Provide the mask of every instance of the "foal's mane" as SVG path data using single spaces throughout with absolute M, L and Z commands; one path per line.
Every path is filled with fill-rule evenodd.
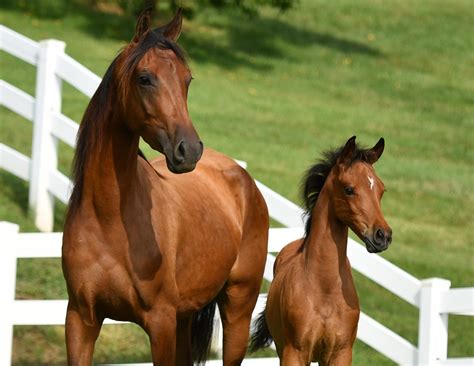
M 148 51 L 153 48 L 172 50 L 182 62 L 186 63 L 184 51 L 174 42 L 163 35 L 163 27 L 147 32 L 137 43 L 133 42 L 124 48 L 116 57 L 108 68 L 102 80 L 87 107 L 81 122 L 78 133 L 72 171 L 74 186 L 69 203 L 68 215 L 74 213 L 81 203 L 83 189 L 85 169 L 91 158 L 99 156 L 102 142 L 108 125 L 113 121 L 120 106 L 125 106 L 136 65 Z M 138 155 L 144 157 L 140 150 Z
M 316 214 L 314 211 L 320 192 L 324 185 L 329 174 L 336 164 L 344 149 L 344 144 L 343 146 L 323 152 L 321 159 L 307 171 L 302 182 L 301 189 L 303 198 L 305 215 L 307 219 L 305 227 L 305 238 L 307 238 L 311 229 L 311 223 L 313 215 Z M 362 148 L 360 145 L 356 144 L 355 150 L 352 159 L 349 163 L 349 166 L 358 161 L 369 162 L 372 155 L 372 150 L 370 149 Z

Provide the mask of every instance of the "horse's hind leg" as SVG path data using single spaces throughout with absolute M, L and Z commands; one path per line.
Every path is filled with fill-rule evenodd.
M 101 321 L 93 320 L 87 324 L 83 320 L 78 310 L 69 303 L 68 306 L 66 318 L 66 335 L 67 357 L 69 366 L 80 366 L 85 365 L 90 366 L 92 362 L 95 343 L 100 331 L 102 323 Z
M 242 284 L 233 284 L 225 287 L 218 299 L 218 304 L 223 327 L 223 365 L 227 366 L 234 365 L 240 365 L 246 353 L 252 312 L 258 297 L 259 291 L 259 287 L 249 287 Z

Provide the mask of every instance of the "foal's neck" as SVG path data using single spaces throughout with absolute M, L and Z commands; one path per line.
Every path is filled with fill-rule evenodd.
M 306 270 L 310 275 L 315 274 L 314 278 L 321 287 L 334 286 L 336 279 L 344 280 L 348 274 L 347 257 L 347 249 L 348 227 L 337 219 L 330 204 L 330 196 L 327 191 L 323 187 L 316 203 L 311 219 L 311 228 L 304 247 L 304 259 Z

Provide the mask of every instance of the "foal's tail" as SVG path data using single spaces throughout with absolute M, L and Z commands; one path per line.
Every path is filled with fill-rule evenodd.
M 210 347 L 214 324 L 214 317 L 216 306 L 216 300 L 214 299 L 200 311 L 194 315 L 192 322 L 191 335 L 192 353 L 193 361 L 199 364 L 204 364 L 209 355 Z
M 251 337 L 249 351 L 254 352 L 261 348 L 269 347 L 273 340 L 268 327 L 265 316 L 265 309 L 259 315 L 255 323 Z

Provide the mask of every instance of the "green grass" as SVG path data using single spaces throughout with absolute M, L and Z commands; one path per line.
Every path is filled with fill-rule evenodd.
M 180 42 L 188 53 L 194 78 L 189 97 L 190 114 L 205 144 L 247 162 L 253 176 L 293 201 L 299 202 L 298 187 L 303 172 L 319 155 L 322 150 L 341 144 L 354 134 L 364 144 L 374 144 L 381 135 L 386 138 L 386 150 L 376 168 L 388 189 L 383 202 L 385 215 L 394 232 L 394 245 L 382 256 L 419 278 L 440 277 L 450 279 L 453 287 L 472 286 L 474 281 L 474 255 L 473 250 L 474 184 L 474 63 L 473 10 L 470 1 L 451 1 L 447 7 L 443 1 L 318 1 L 302 0 L 295 9 L 283 14 L 265 8 L 259 18 L 251 19 L 232 11 L 204 10 L 186 23 Z M 1 23 L 34 39 L 57 38 L 67 42 L 67 53 L 101 76 L 117 52 L 133 34 L 133 19 L 76 8 L 59 21 L 36 18 L 13 9 L 0 8 Z M 388 326 L 413 343 L 417 343 L 418 314 L 416 309 L 360 276 L 355 275 L 363 311 Z M 25 327 L 15 327 L 14 361 L 16 365 L 64 364 L 63 327 Z M 66 298 L 58 259 L 24 260 L 19 262 L 17 298 Z M 150 358 L 146 336 L 136 326 L 105 326 L 97 346 L 95 362 L 146 361 Z M 27 205 L 28 184 L 0 170 L 0 219 L 20 223 L 22 232 L 35 230 Z M 0 141 L 26 154 L 31 150 L 31 124 L 1 107 Z M 472 318 L 450 316 L 448 355 L 453 356 L 473 356 L 474 323 Z M 0 77 L 30 93 L 34 93 L 34 69 L 2 52 L 0 56 Z M 79 121 L 88 99 L 66 84 L 64 88 L 63 109 L 65 114 Z M 389 361 L 358 341 L 354 353 L 354 365 L 389 365 Z M 69 173 L 73 150 L 60 144 L 60 171 Z M 60 231 L 65 207 L 57 204 L 55 229 Z M 146 155 L 157 154 L 143 144 Z

